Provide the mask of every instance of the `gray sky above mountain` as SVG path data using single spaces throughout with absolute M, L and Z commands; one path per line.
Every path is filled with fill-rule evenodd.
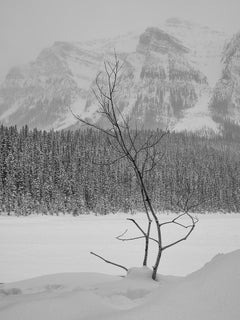
M 0 42 L 1 46 L 0 61 L 0 80 L 2 79 L 11 66 L 28 62 L 35 59 L 38 53 L 45 47 L 50 45 L 55 41 L 79 41 L 88 39 L 114 36 L 138 29 L 143 31 L 148 26 L 155 26 L 160 25 L 169 17 L 178 17 L 215 28 L 230 33 L 234 33 L 240 30 L 240 21 L 239 17 L 240 7 L 240 0 L 0 0 Z

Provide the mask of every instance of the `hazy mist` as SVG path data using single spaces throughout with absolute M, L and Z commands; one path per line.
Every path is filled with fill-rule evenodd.
M 240 21 L 239 17 L 240 7 L 240 0 L 136 0 L 28 0 L 0 0 L 0 38 L 1 48 L 0 71 L 0 79 L 4 79 L 3 78 L 11 66 L 28 62 L 34 59 L 43 48 L 50 45 L 56 40 L 71 41 L 78 41 L 95 38 L 113 36 L 137 29 L 143 31 L 146 26 L 159 26 L 168 18 L 174 16 L 186 19 L 224 31 L 232 34 L 240 30 Z

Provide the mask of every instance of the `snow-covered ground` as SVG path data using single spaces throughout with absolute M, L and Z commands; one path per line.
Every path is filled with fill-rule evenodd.
M 5 282 L 0 287 L 0 319 L 9 320 L 47 320 L 114 319 L 138 320 L 142 319 L 187 320 L 240 320 L 240 250 L 235 250 L 240 248 L 240 215 L 201 215 L 195 231 L 188 240 L 166 251 L 159 269 L 159 282 L 151 281 L 151 271 L 146 268 L 130 268 L 127 277 L 119 277 L 121 270 L 105 263 L 90 255 L 88 251 L 95 251 L 116 262 L 123 264 L 127 267 L 140 266 L 142 257 L 142 243 L 138 241 L 122 242 L 113 238 L 128 228 L 129 235 L 136 234 L 134 227 L 126 219 L 127 215 L 119 214 L 97 217 L 93 215 L 76 217 L 67 216 L 55 217 L 46 216 L 14 217 L 0 216 L 0 282 Z M 166 242 L 176 238 L 177 229 L 173 227 L 164 236 Z M 145 225 L 143 215 L 139 214 L 133 216 L 140 224 Z M 161 215 L 161 220 L 172 219 L 173 215 Z M 188 274 L 198 269 L 200 270 L 182 278 L 173 276 Z M 27 278 L 33 279 L 18 281 Z
M 73 272 L 100 272 L 117 275 L 122 273 L 121 269 L 108 265 L 88 253 L 93 251 L 128 267 L 141 266 L 143 254 L 142 240 L 127 242 L 118 241 L 114 238 L 128 229 L 128 235 L 139 235 L 133 224 L 125 219 L 130 216 L 123 214 L 103 216 L 85 215 L 77 217 L 67 216 L 40 216 L 16 217 L 0 216 L 0 282 L 11 282 L 52 273 Z M 200 268 L 216 254 L 228 252 L 240 248 L 240 215 L 234 214 L 220 215 L 199 215 L 200 221 L 190 238 L 180 244 L 165 251 L 159 270 L 161 274 L 180 275 L 185 275 Z M 167 232 L 164 236 L 165 242 L 175 240 L 177 231 L 182 228 L 166 227 Z M 141 213 L 133 216 L 144 227 L 145 217 Z M 173 215 L 162 214 L 159 219 L 164 220 L 173 218 Z

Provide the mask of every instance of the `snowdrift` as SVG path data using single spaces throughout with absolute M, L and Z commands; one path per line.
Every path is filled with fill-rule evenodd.
M 240 249 L 230 253 L 217 255 L 201 269 L 185 277 L 159 276 L 158 282 L 151 281 L 151 271 L 147 268 L 131 268 L 126 277 L 122 277 L 91 273 L 69 273 L 43 276 L 19 282 L 0 285 L 0 318 L 6 320 L 43 320 L 57 319 L 62 320 L 99 319 L 119 319 L 138 320 L 142 319 L 187 320 L 236 320 L 240 319 Z

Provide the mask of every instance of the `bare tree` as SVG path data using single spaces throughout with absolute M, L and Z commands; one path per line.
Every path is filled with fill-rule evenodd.
M 153 206 L 149 190 L 147 186 L 147 180 L 155 171 L 156 166 L 164 156 L 165 153 L 164 148 L 159 147 L 169 132 L 167 130 L 163 131 L 150 132 L 143 142 L 141 131 L 136 126 L 133 130 L 129 119 L 124 116 L 117 104 L 117 99 L 118 89 L 120 85 L 120 71 L 122 66 L 118 58 L 115 53 L 113 62 L 106 61 L 104 64 L 104 71 L 97 76 L 96 81 L 96 86 L 93 92 L 98 102 L 99 106 L 98 112 L 106 122 L 107 126 L 103 127 L 97 124 L 82 118 L 78 115 L 73 114 L 81 123 L 98 130 L 105 134 L 109 145 L 114 151 L 117 157 L 112 161 L 105 164 L 112 165 L 118 161 L 127 161 L 129 167 L 133 170 L 138 183 L 139 188 L 143 205 L 147 219 L 147 225 L 145 231 L 135 219 L 129 219 L 135 226 L 141 235 L 130 238 L 125 237 L 127 230 L 116 239 L 123 241 L 128 241 L 141 239 L 145 239 L 143 265 L 147 267 L 148 261 L 149 245 L 151 241 L 157 245 L 157 252 L 153 266 L 152 279 L 156 280 L 158 268 L 163 251 L 182 241 L 187 239 L 194 229 L 198 220 L 189 213 L 190 208 L 188 200 L 182 208 L 184 212 L 171 221 L 160 223 L 156 212 Z M 170 224 L 175 224 L 182 228 L 188 229 L 186 235 L 177 241 L 164 246 L 162 239 L 162 228 Z M 109 263 L 127 270 L 124 266 L 112 262 L 95 253 L 90 253 Z M 185 216 L 191 221 L 187 226 L 179 221 Z M 152 222 L 155 227 L 157 235 L 155 239 L 151 235 Z M 183 197 L 178 205 L 182 205 Z

